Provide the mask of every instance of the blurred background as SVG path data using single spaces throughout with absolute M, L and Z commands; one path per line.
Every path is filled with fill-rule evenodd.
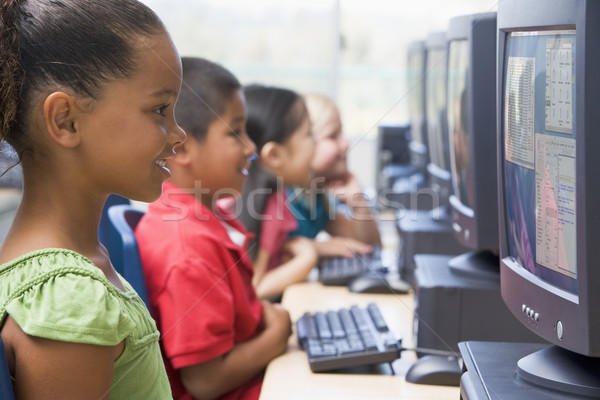
M 345 134 L 352 144 L 349 159 L 350 168 L 358 177 L 365 187 L 374 187 L 376 162 L 375 158 L 377 127 L 381 125 L 408 124 L 407 94 L 410 90 L 407 80 L 406 55 L 410 42 L 425 39 L 430 32 L 446 30 L 450 18 L 459 15 L 497 11 L 497 0 L 367 0 L 255 0 L 251 1 L 231 0 L 142 0 L 162 18 L 182 56 L 198 56 L 220 63 L 232 71 L 243 84 L 260 83 L 288 87 L 301 93 L 318 92 L 333 98 L 340 108 Z

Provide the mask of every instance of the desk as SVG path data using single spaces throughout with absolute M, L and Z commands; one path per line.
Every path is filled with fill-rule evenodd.
M 299 347 L 294 333 L 289 340 L 287 352 L 271 361 L 267 368 L 261 394 L 260 400 L 312 400 L 393 399 L 411 400 L 458 399 L 460 391 L 458 387 L 433 386 L 411 384 L 404 380 L 404 375 L 416 358 L 415 352 L 403 352 L 401 358 L 395 361 L 392 366 L 396 375 L 373 375 L 312 373 L 309 367 L 306 355 Z M 404 346 L 412 346 L 414 342 L 412 333 L 414 302 L 413 295 L 380 295 L 351 293 L 344 287 L 326 287 L 316 282 L 309 282 L 290 286 L 283 295 L 282 303 L 289 311 L 294 323 L 306 310 L 311 312 L 330 309 L 337 309 L 354 304 L 365 306 L 370 302 L 376 302 L 390 328 L 398 337 L 402 337 Z

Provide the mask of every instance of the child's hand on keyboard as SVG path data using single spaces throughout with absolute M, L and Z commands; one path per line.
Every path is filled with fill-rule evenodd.
M 263 312 L 264 330 L 263 334 L 269 336 L 274 350 L 277 354 L 284 352 L 287 346 L 288 339 L 292 333 L 292 325 L 289 312 L 278 303 L 272 303 L 267 301 L 263 301 Z
M 320 257 L 345 257 L 349 258 L 353 257 L 357 254 L 365 254 L 373 252 L 373 246 L 370 245 L 349 237 L 335 236 L 325 241 L 319 241 L 315 242 L 315 246 Z

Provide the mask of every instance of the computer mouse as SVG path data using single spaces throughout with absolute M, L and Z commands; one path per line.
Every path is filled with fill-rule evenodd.
M 409 293 L 411 289 L 411 285 L 400 279 L 387 277 L 379 274 L 366 274 L 354 278 L 348 285 L 348 289 L 352 292 L 358 293 L 381 294 L 404 294 Z
M 441 356 L 437 355 L 426 355 L 417 360 L 408 370 L 405 377 L 406 381 L 417 384 L 454 386 L 459 386 L 462 373 L 462 368 L 458 358 L 454 357 Z

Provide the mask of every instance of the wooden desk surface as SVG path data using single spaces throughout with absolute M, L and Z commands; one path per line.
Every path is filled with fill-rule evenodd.
M 406 382 L 403 377 L 416 358 L 415 352 L 406 351 L 392 365 L 395 375 L 373 374 L 344 374 L 312 373 L 309 367 L 306 355 L 299 347 L 294 333 L 290 339 L 286 353 L 273 360 L 267 367 L 260 400 L 304 400 L 393 399 L 411 400 L 458 399 L 460 395 L 459 387 L 418 385 Z M 281 302 L 289 311 L 294 322 L 306 311 L 323 311 L 342 308 L 354 304 L 365 306 L 372 301 L 377 303 L 390 328 L 397 336 L 403 338 L 403 344 L 409 348 L 414 342 L 412 333 L 414 304 L 413 295 L 379 295 L 350 293 L 345 287 L 327 287 L 315 282 L 310 282 L 293 285 L 286 290 Z

